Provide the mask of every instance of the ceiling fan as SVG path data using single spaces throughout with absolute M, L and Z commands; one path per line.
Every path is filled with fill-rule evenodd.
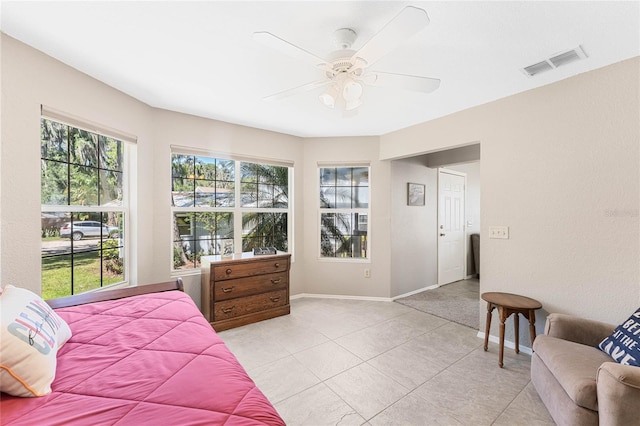
M 343 104 L 346 111 L 356 110 L 362 103 L 363 85 L 393 87 L 427 93 L 435 91 L 440 85 L 439 79 L 401 74 L 396 74 L 370 70 L 369 67 L 404 41 L 426 27 L 429 23 L 428 15 L 423 9 L 407 6 L 357 51 L 350 49 L 357 37 L 356 31 L 349 28 L 338 29 L 334 34 L 339 49 L 331 53 L 327 59 L 323 59 L 308 51 L 268 32 L 257 32 L 252 35 L 255 40 L 271 48 L 314 65 L 324 71 L 325 75 L 323 79 L 267 96 L 264 100 L 276 100 L 323 87 L 326 89 L 319 97 L 323 104 L 332 109 L 338 103 Z

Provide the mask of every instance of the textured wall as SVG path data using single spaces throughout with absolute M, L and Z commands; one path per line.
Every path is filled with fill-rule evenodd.
M 482 171 L 481 223 L 482 227 L 481 291 L 506 291 L 530 296 L 542 301 L 545 311 L 570 313 L 610 322 L 621 322 L 640 302 L 639 211 L 639 151 L 640 129 L 638 125 L 640 84 L 640 57 L 620 63 L 393 133 L 381 137 L 381 158 L 399 158 L 479 141 L 481 145 Z M 510 240 L 488 239 L 488 227 L 497 225 L 510 226 Z M 545 315 L 541 315 L 537 330 L 542 330 Z

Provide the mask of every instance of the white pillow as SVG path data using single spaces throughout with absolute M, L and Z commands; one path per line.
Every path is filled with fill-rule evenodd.
M 0 391 L 16 396 L 27 397 L 42 396 L 51 392 L 51 384 L 55 377 L 58 350 L 71 336 L 71 330 L 65 321 L 50 308 L 48 304 L 31 291 L 9 285 L 0 294 L 0 324 L 1 328 L 0 341 Z

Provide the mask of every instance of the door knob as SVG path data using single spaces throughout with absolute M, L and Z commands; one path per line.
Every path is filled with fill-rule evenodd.
M 443 236 L 445 236 L 445 234 L 443 233 L 438 234 L 442 237 Z

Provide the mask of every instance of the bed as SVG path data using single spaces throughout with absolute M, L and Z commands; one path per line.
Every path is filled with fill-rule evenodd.
M 255 425 L 285 425 L 273 406 L 256 386 L 246 372 L 203 316 L 189 296 L 182 291 L 183 284 L 179 281 L 69 297 L 47 301 L 57 314 L 66 321 L 73 335 L 57 352 L 57 369 L 50 394 L 40 397 L 22 398 L 0 393 L 0 420 L 3 425 L 104 424 L 136 425 L 153 424 L 176 425 L 196 424 Z

